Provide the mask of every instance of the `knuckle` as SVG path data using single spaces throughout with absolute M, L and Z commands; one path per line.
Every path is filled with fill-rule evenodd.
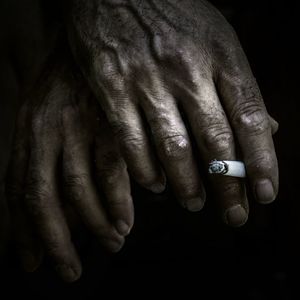
M 83 186 L 84 184 L 83 182 L 84 178 L 88 175 L 83 174 L 79 175 L 80 174 L 67 174 L 64 179 L 65 184 L 67 188 L 74 189 L 72 188 L 79 186 Z
M 122 142 L 121 147 L 125 154 L 127 154 L 135 152 L 142 152 L 145 146 L 145 142 L 142 136 L 138 135 L 130 136 L 129 134 L 126 139 L 125 137 Z
M 116 183 L 120 177 L 120 176 L 126 168 L 125 162 L 121 159 L 119 155 L 114 153 L 109 153 L 103 157 L 102 158 L 100 163 L 101 164 L 97 163 L 97 176 L 101 178 L 103 183 L 107 185 L 111 185 Z
M 101 180 L 102 184 L 112 186 L 110 185 L 115 185 L 118 181 L 120 174 L 117 170 L 115 170 L 109 169 L 111 170 L 106 170 L 101 172 L 99 176 L 101 177 Z
M 75 174 L 77 175 L 72 174 L 68 174 L 64 176 L 64 184 L 65 190 L 69 199 L 75 201 L 82 199 L 85 192 L 85 183 L 88 176 L 87 174 Z
M 208 126 L 203 128 L 203 143 L 208 151 L 211 151 L 219 153 L 226 153 L 232 148 L 233 144 L 233 139 L 234 141 L 233 135 L 229 127 L 222 123 L 213 123 L 215 124 L 211 124 Z
M 173 135 L 163 138 L 163 139 L 159 146 L 162 152 L 162 155 L 168 159 L 175 160 L 179 160 L 183 159 L 188 155 L 191 153 L 191 146 L 186 136 L 180 135 Z
M 33 216 L 40 216 L 43 210 L 47 209 L 49 197 L 49 193 L 46 187 L 41 187 L 37 185 L 33 184 L 29 184 L 25 195 L 25 204 L 27 208 L 29 213 Z
M 233 126 L 239 130 L 248 132 L 254 135 L 258 135 L 263 133 L 270 128 L 270 124 L 265 112 L 261 106 L 256 103 L 242 103 L 239 108 L 237 108 L 236 112 L 232 117 Z
M 144 137 L 142 133 L 138 131 L 132 132 L 126 129 L 119 127 L 118 131 L 116 131 L 116 134 L 119 139 L 122 152 L 127 155 L 131 154 L 130 153 L 142 152 L 145 146 L 145 142 Z
M 241 99 L 242 101 L 234 106 L 230 114 L 230 118 L 233 124 L 233 126 L 243 131 L 251 132 L 254 134 L 259 134 L 264 132 L 270 127 L 270 123 L 266 112 L 263 106 L 263 101 L 257 84 L 254 78 L 243 80 L 241 78 L 235 86 L 235 91 L 236 99 Z
M 226 116 L 224 111 L 216 107 L 211 111 L 207 112 L 203 112 L 198 110 L 195 113 L 195 122 L 197 126 L 200 136 L 200 140 L 202 144 L 204 150 L 208 153 L 213 152 L 212 154 L 217 154 L 221 156 L 228 156 L 228 153 L 232 151 L 234 143 L 234 139 L 232 131 L 229 125 L 226 120 Z
M 125 206 L 129 203 L 130 203 L 130 199 L 129 201 L 128 197 L 119 197 L 115 198 L 117 197 L 112 198 L 108 197 L 107 200 L 108 203 L 111 208 L 117 207 L 116 208 L 120 207 L 124 207 Z

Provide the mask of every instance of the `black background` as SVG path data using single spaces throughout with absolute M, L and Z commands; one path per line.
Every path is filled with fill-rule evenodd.
M 250 62 L 270 114 L 279 122 L 280 128 L 275 137 L 275 141 L 280 170 L 280 192 L 276 202 L 267 206 L 256 205 L 252 200 L 249 222 L 241 229 L 232 229 L 223 225 L 211 202 L 202 212 L 193 214 L 183 211 L 173 198 L 171 191 L 166 191 L 162 196 L 155 196 L 133 185 L 136 213 L 136 222 L 123 250 L 117 255 L 111 256 L 104 252 L 96 242 L 83 236 L 80 248 L 84 271 L 81 281 L 71 285 L 61 283 L 52 272 L 46 262 L 40 270 L 33 274 L 25 274 L 20 270 L 13 251 L 4 252 L 1 271 L 2 275 L 0 293 L 7 290 L 11 298 L 19 293 L 42 299 L 50 299 L 61 296 L 87 299 L 91 298 L 104 299 L 116 296 L 138 296 L 142 299 L 149 297 L 175 297 L 182 291 L 185 299 L 212 299 L 216 297 L 226 299 L 297 299 L 298 269 L 300 218 L 298 188 L 300 159 L 298 155 L 299 135 L 298 131 L 299 111 L 298 107 L 299 89 L 298 13 L 296 3 L 291 1 L 212 1 L 224 14 L 236 30 Z M 11 102 L 6 95 L 13 92 L 13 84 L 8 91 L 0 93 L 0 113 L 1 137 L 0 142 L 1 166 L 3 170 L 9 150 L 9 140 L 13 113 L 8 113 Z M 7 76 L 0 72 L 0 80 Z M 0 299 L 8 299 L 8 296 L 0 295 Z M 2 236 L 8 231 L 5 226 Z

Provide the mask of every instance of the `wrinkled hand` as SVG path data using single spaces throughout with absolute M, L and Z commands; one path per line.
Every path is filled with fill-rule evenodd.
M 130 193 L 130 185 L 126 165 L 120 154 L 105 118 L 99 110 L 98 104 L 87 89 L 81 76 L 71 71 L 62 61 L 52 67 L 49 63 L 47 74 L 42 77 L 36 90 L 28 97 L 20 111 L 17 121 L 16 132 L 7 181 L 7 194 L 12 214 L 14 231 L 22 260 L 26 269 L 32 271 L 38 267 L 41 261 L 43 252 L 50 256 L 57 271 L 65 281 L 77 280 L 81 272 L 81 263 L 73 243 L 67 216 L 71 209 L 99 239 L 108 250 L 115 252 L 121 248 L 124 242 L 124 238 L 129 232 L 133 224 L 133 205 Z
M 129 169 L 138 183 L 157 193 L 164 189 L 164 178 L 151 148 L 151 142 L 155 145 L 159 160 L 181 204 L 192 211 L 201 210 L 205 200 L 205 192 L 195 158 L 201 156 L 200 170 L 206 171 L 208 164 L 212 159 L 225 160 L 241 159 L 245 162 L 249 184 L 257 200 L 262 203 L 269 203 L 275 199 L 278 188 L 278 166 L 271 133 L 277 130 L 277 123 L 269 117 L 265 107 L 258 87 L 249 66 L 245 55 L 233 30 L 217 10 L 205 1 L 197 0 L 180 1 L 176 0 L 163 1 L 155 0 L 73 0 L 71 6 L 67 8 L 67 23 L 71 46 L 77 61 L 102 105 L 120 143 L 121 149 Z M 246 222 L 248 213 L 248 203 L 244 181 L 235 178 L 211 176 L 210 181 L 213 190 L 222 208 L 225 221 L 229 224 L 238 226 Z M 192 153 L 191 142 L 194 138 L 199 150 Z M 187 129 L 187 123 L 191 130 L 191 135 Z

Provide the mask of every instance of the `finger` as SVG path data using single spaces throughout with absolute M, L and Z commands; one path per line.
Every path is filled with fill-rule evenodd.
M 28 173 L 27 191 L 25 201 L 29 212 L 35 224 L 41 239 L 42 239 L 45 250 L 50 257 L 54 265 L 56 270 L 63 280 L 70 282 L 78 279 L 81 274 L 81 264 L 77 253 L 71 240 L 71 236 L 59 199 L 57 176 L 57 167 L 61 141 L 59 133 L 53 132 L 53 128 L 57 128 L 50 122 L 44 123 L 42 119 L 52 120 L 42 112 L 33 121 L 32 148 Z
M 118 139 L 121 151 L 130 172 L 133 177 L 139 184 L 155 193 L 160 193 L 164 191 L 165 187 L 165 178 L 159 167 L 152 150 L 141 118 L 140 113 L 134 104 L 128 103 L 124 111 L 120 110 L 117 120 L 110 122 L 114 133 Z
M 184 109 L 186 113 L 198 145 L 199 150 L 204 162 L 206 169 L 209 162 L 214 159 L 223 160 L 236 160 L 236 154 L 233 134 L 217 94 L 213 81 L 206 78 L 200 78 L 194 91 L 189 90 L 185 90 L 181 97 Z M 226 223 L 233 226 L 241 226 L 247 221 L 248 213 L 248 203 L 246 195 L 244 182 L 240 179 L 231 177 L 219 176 L 210 176 L 209 177 L 212 189 L 221 207 L 223 216 Z
M 182 205 L 191 211 L 198 211 L 202 209 L 205 201 L 205 190 L 201 180 L 193 154 L 190 140 L 186 129 L 173 97 L 162 88 L 156 86 L 155 92 L 143 91 L 141 96 L 143 100 L 142 105 L 148 122 L 150 126 L 153 137 L 160 160 L 164 167 L 165 171 L 178 199 Z
M 95 140 L 95 162 L 97 182 L 98 182 L 106 198 L 106 202 L 108 206 L 108 211 L 116 228 L 121 235 L 128 235 L 133 225 L 134 219 L 134 209 L 131 195 L 130 182 L 126 164 L 121 155 L 116 142 L 106 120 L 102 114 L 100 121 L 99 131 Z
M 29 157 L 29 147 L 28 136 L 25 129 L 25 135 L 24 132 L 24 127 L 26 126 L 28 113 L 24 106 L 18 115 L 15 132 L 13 145 L 8 169 L 6 179 L 6 183 L 5 188 L 9 206 L 10 214 L 12 221 L 13 237 L 15 241 L 17 249 L 16 249 L 24 269 L 28 272 L 33 272 L 40 266 L 43 256 L 42 249 L 34 234 L 30 223 L 24 211 L 25 184 Z
M 275 200 L 278 190 L 279 178 L 277 160 L 272 137 L 272 130 L 270 121 L 257 84 L 252 74 L 246 59 L 241 50 L 237 50 L 232 60 L 234 64 L 229 73 L 223 72 L 219 74 L 218 83 L 219 90 L 223 100 L 223 104 L 226 110 L 230 123 L 237 138 L 243 156 L 250 185 L 257 200 L 261 203 L 269 203 Z
M 104 95 L 104 100 L 101 104 L 105 112 L 111 127 L 119 143 L 122 154 L 125 160 L 131 175 L 139 184 L 155 193 L 161 193 L 165 188 L 165 177 L 161 170 L 151 147 L 151 144 L 147 136 L 146 129 L 135 101 L 135 96 L 131 94 L 128 87 L 129 83 L 126 83 L 123 77 L 115 70 L 114 65 L 111 61 L 110 53 L 103 51 L 97 58 L 102 68 L 98 71 L 100 78 L 96 85 L 101 84 L 101 92 L 99 96 Z
M 84 130 L 86 124 L 78 122 L 78 111 L 75 111 L 73 107 L 66 107 L 64 110 L 64 117 L 63 121 L 64 131 L 63 168 L 65 192 L 66 192 L 69 200 L 73 204 L 83 221 L 94 234 L 99 237 L 103 245 L 107 247 L 110 251 L 115 252 L 119 251 L 122 247 L 124 243 L 124 237 L 120 236 L 110 221 L 103 205 L 103 199 L 100 199 L 96 186 L 96 182 L 91 178 L 92 172 L 90 152 L 91 141 L 90 136 L 88 131 Z

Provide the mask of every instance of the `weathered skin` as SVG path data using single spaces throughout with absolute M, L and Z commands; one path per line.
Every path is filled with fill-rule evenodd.
M 265 203 L 274 200 L 278 187 L 278 172 L 271 131 L 276 132 L 277 124 L 268 115 L 244 54 L 234 33 L 221 15 L 205 1 L 72 1 L 67 20 L 71 44 L 78 63 L 83 71 L 106 114 L 117 136 L 124 157 L 131 173 L 139 183 L 155 192 L 163 191 L 165 178 L 161 170 L 162 166 L 182 205 L 193 211 L 201 209 L 205 199 L 205 193 L 196 162 L 196 156 L 202 160 L 201 168 L 205 171 L 211 159 L 229 160 L 236 159 L 236 148 L 240 148 L 240 157 L 246 163 L 249 182 L 259 202 Z M 58 172 L 66 186 L 66 196 L 72 200 L 72 205 L 89 227 L 110 250 L 117 251 L 121 246 L 133 223 L 133 212 L 126 165 L 114 144 L 108 125 L 98 131 L 96 105 L 83 83 L 61 60 L 44 75 L 35 93 L 28 98 L 19 115 L 15 144 L 8 183 L 8 191 L 20 247 L 28 268 L 32 270 L 38 266 L 41 256 L 35 248 L 22 207 L 24 201 L 27 205 L 32 219 L 40 237 L 40 242 L 65 280 L 73 281 L 79 277 L 81 268 L 61 206 L 65 201 L 59 192 L 53 175 L 58 165 L 63 171 L 62 175 Z M 222 209 L 225 221 L 229 224 L 239 226 L 247 220 L 248 204 L 243 182 L 235 178 L 210 177 L 211 184 Z M 107 200 L 111 205 L 108 210 L 104 210 L 95 186 L 91 183 L 92 171 L 89 163 L 93 158 L 86 149 L 92 149 L 95 136 L 97 141 L 95 151 L 98 173 L 102 175 L 99 186 L 105 193 Z M 193 153 L 190 140 L 196 140 L 199 149 Z M 127 224 L 127 229 L 119 224 L 120 219 Z M 262 184 L 270 178 L 272 185 Z M 192 129 L 189 135 L 186 124 Z M 30 255 L 35 253 L 31 263 Z
M 79 278 L 81 271 L 80 260 L 71 239 L 70 227 L 66 215 L 71 209 L 99 239 L 101 243 L 110 251 L 115 252 L 121 248 L 124 242 L 124 238 L 129 232 L 133 224 L 133 206 L 127 169 L 105 118 L 99 107 L 80 74 L 72 69 L 68 63 L 69 52 L 64 58 L 51 60 L 33 92 L 28 95 L 19 113 L 7 181 L 7 194 L 10 206 L 14 231 L 18 247 L 25 269 L 32 271 L 38 267 L 42 259 L 42 251 L 50 256 L 57 271 L 65 281 L 73 281 Z
M 205 1 L 193 0 L 180 1 L 176 0 L 161 1 L 157 0 L 72 0 L 66 7 L 66 19 L 70 41 L 76 60 L 101 104 L 118 138 L 125 159 L 132 176 L 143 186 L 155 192 L 161 192 L 164 187 L 164 180 L 157 161 L 161 164 L 181 203 L 191 211 L 197 211 L 202 208 L 205 200 L 205 191 L 194 158 L 200 156 L 202 161 L 200 168 L 206 171 L 208 163 L 213 159 L 228 160 L 237 160 L 236 149 L 240 149 L 239 159 L 245 161 L 249 184 L 258 202 L 269 203 L 275 199 L 278 188 L 278 166 L 272 138 L 272 127 L 275 132 L 278 124 L 268 116 L 259 89 L 251 71 L 245 55 L 233 30 L 217 10 Z M 243 181 L 235 178 L 211 177 L 211 185 L 222 208 L 225 222 L 237 226 L 246 222 L 248 213 L 248 202 Z M 191 139 L 195 140 L 198 146 L 198 151 L 192 152 Z M 158 159 L 153 155 L 152 142 L 155 146 Z M 186 127 L 187 123 L 193 132 L 189 135 Z

